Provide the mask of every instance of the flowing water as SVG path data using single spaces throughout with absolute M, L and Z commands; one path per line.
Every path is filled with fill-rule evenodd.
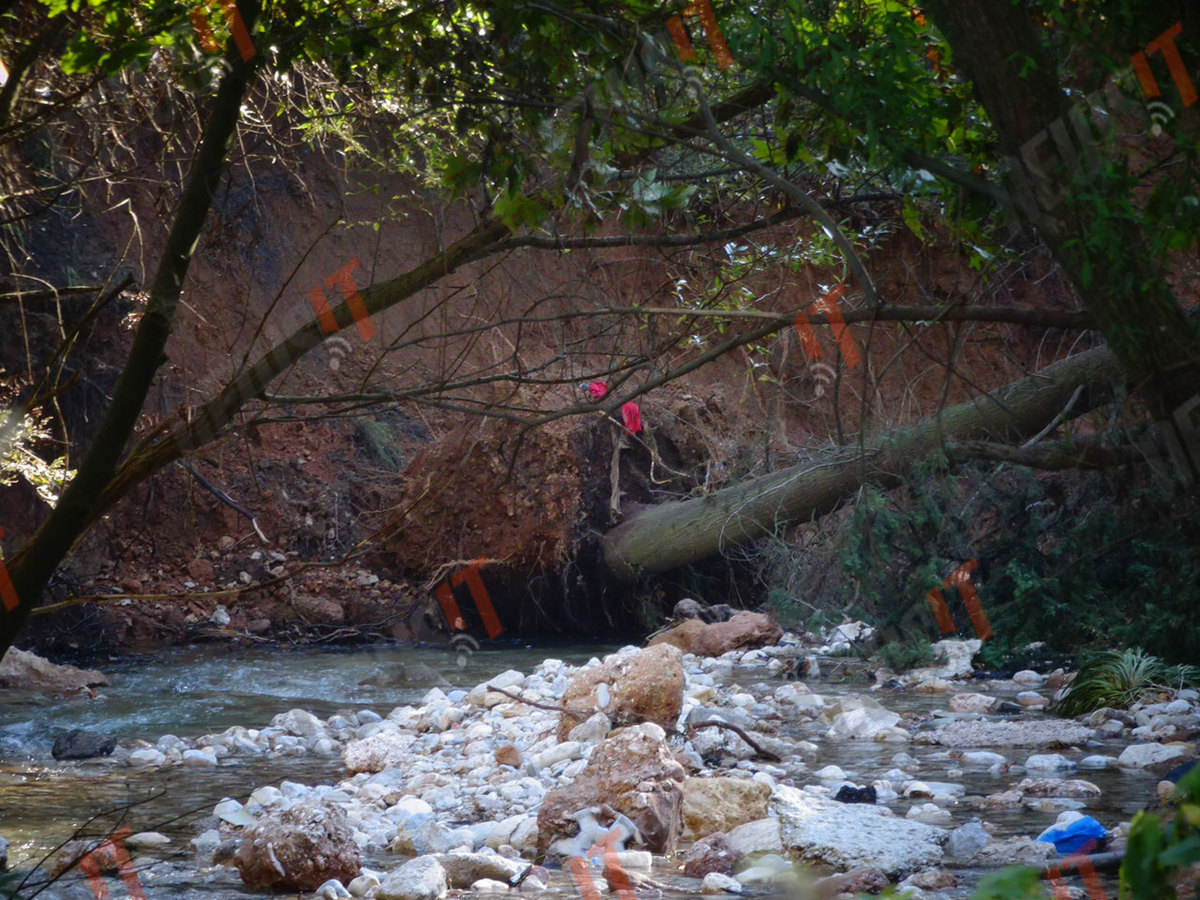
M 454 686 L 467 689 L 509 668 L 527 672 L 550 655 L 576 665 L 616 649 L 615 645 L 534 646 L 510 643 L 458 655 L 444 647 L 379 646 L 351 649 L 190 647 L 116 660 L 103 667 L 111 682 L 102 699 L 70 698 L 0 690 L 0 835 L 11 840 L 10 863 L 26 868 L 100 814 L 94 828 L 110 829 L 121 818 L 136 831 L 158 830 L 172 838 L 179 863 L 144 871 L 147 896 L 225 898 L 254 896 L 241 891 L 234 871 L 223 866 L 197 875 L 186 863 L 190 840 L 221 797 L 243 797 L 258 786 L 289 780 L 305 784 L 335 783 L 345 775 L 340 759 L 233 757 L 217 767 L 134 769 L 105 760 L 56 763 L 49 755 L 54 735 L 70 728 L 89 728 L 122 738 L 154 741 L 166 733 L 192 737 L 237 725 L 262 728 L 274 715 L 299 707 L 322 717 L 349 710 L 372 709 L 384 716 L 395 706 L 418 702 L 431 686 L 429 682 L 370 683 L 402 669 L 412 675 L 415 663 L 433 670 Z M 832 763 L 841 767 L 850 780 L 866 784 L 894 766 L 890 757 L 904 750 L 923 762 L 917 778 L 964 783 L 969 795 L 1001 792 L 1018 778 L 975 769 L 947 775 L 954 762 L 944 759 L 944 748 L 866 741 L 822 742 L 825 724 L 802 722 L 785 724 L 785 736 L 815 740 L 823 749 L 813 768 Z M 1089 802 L 1087 811 L 1109 827 L 1129 818 L 1153 796 L 1155 777 L 1119 770 L 1079 772 L 1102 788 L 1103 796 Z M 952 809 L 956 826 L 977 815 L 999 826 L 998 836 L 1038 833 L 1053 821 L 1057 812 L 1020 809 L 980 812 L 963 803 Z M 945 710 L 947 695 L 875 693 L 874 698 L 904 717 L 906 728 L 931 719 Z M 809 684 L 824 696 L 866 691 L 871 681 L 861 665 L 838 663 Z M 780 684 L 761 669 L 736 670 L 732 679 L 744 686 Z M 1036 751 L 994 748 L 1016 763 Z M 1087 751 L 1116 755 L 1124 745 L 1118 742 Z M 964 870 L 962 897 L 980 873 Z M 82 884 L 62 897 L 91 897 Z M 562 896 L 574 893 L 564 879 L 558 879 Z M 903 801 L 893 807 L 901 815 L 909 805 Z M 41 896 L 60 896 L 58 887 Z

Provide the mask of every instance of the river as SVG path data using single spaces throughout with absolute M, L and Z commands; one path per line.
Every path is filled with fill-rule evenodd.
M 11 841 L 10 864 L 26 868 L 94 817 L 120 808 L 133 831 L 159 831 L 171 838 L 178 855 L 142 878 L 149 896 L 225 898 L 263 895 L 244 892 L 231 868 L 196 871 L 190 862 L 189 841 L 220 798 L 245 796 L 259 786 L 287 781 L 336 784 L 345 774 L 341 759 L 232 757 L 216 767 L 135 769 L 106 760 L 58 763 L 48 753 L 55 734 L 67 728 L 89 728 L 125 739 L 155 740 L 168 733 L 190 738 L 232 726 L 263 727 L 275 715 L 298 707 L 321 717 L 369 708 L 385 716 L 394 706 L 417 703 L 430 687 L 429 683 L 381 686 L 364 682 L 419 662 L 458 687 L 469 688 L 507 669 L 528 672 L 549 655 L 575 665 L 615 649 L 615 645 L 487 646 L 462 656 L 444 647 L 376 646 L 351 649 L 195 646 L 115 660 L 102 667 L 111 681 L 100 699 L 44 697 L 22 691 L 0 691 L 0 835 Z M 799 721 L 784 728 L 782 736 L 821 743 L 820 765 L 836 764 L 853 780 L 866 784 L 894 765 L 890 757 L 903 750 L 922 762 L 921 778 L 962 783 L 969 795 L 999 793 L 1017 778 L 976 768 L 954 773 L 943 748 L 867 741 L 822 742 L 827 723 Z M 1128 818 L 1154 794 L 1154 775 L 1109 769 L 1079 773 L 1104 791 L 1085 811 L 1109 827 Z M 1036 834 L 1053 822 L 1056 812 L 1023 808 L 982 812 L 963 803 L 951 808 L 955 827 L 978 815 L 998 826 L 997 836 Z M 808 679 L 813 690 L 827 696 L 864 692 L 871 686 L 869 674 L 857 660 L 829 660 L 823 677 Z M 945 714 L 946 694 L 886 693 L 875 696 L 912 727 Z M 784 683 L 758 668 L 732 673 L 740 685 L 776 685 Z M 980 872 L 959 870 L 961 888 L 939 896 L 968 896 Z M 1087 748 L 1087 752 L 1117 755 L 1128 742 L 1118 740 Z M 74 893 L 57 886 L 40 896 L 89 897 L 81 884 Z M 1017 763 L 1036 751 L 995 748 Z M 559 893 L 572 894 L 569 881 L 559 879 Z M 963 688 L 988 691 L 989 681 Z M 670 877 L 671 871 L 661 866 L 654 877 Z M 110 814 L 101 821 L 115 824 L 118 818 Z M 893 805 L 902 816 L 908 803 Z

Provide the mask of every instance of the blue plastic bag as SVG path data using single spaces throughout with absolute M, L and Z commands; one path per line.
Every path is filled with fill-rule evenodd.
M 1107 830 L 1096 820 L 1088 815 L 1082 817 L 1064 826 L 1052 826 L 1038 836 L 1037 841 L 1053 844 L 1060 854 L 1073 854 L 1091 844 L 1093 849 L 1098 849 L 1108 837 Z

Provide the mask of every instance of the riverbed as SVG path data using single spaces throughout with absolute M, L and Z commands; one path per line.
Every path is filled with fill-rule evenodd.
M 431 672 L 464 691 L 506 670 L 531 671 L 549 655 L 575 666 L 616 649 L 614 645 L 537 646 L 512 643 L 459 654 L 444 647 L 380 646 L 350 649 L 199 646 L 116 660 L 103 666 L 110 682 L 101 699 L 41 697 L 18 691 L 0 691 L 0 834 L 11 842 L 9 864 L 26 869 L 98 815 L 100 828 L 127 822 L 134 832 L 158 831 L 173 840 L 161 863 L 141 869 L 147 896 L 227 898 L 263 895 L 244 891 L 232 868 L 194 866 L 190 842 L 221 798 L 243 798 L 266 783 L 337 784 L 346 774 L 340 756 L 231 757 L 212 767 L 168 766 L 138 770 L 105 758 L 75 763 L 55 763 L 49 752 L 55 734 L 69 728 L 86 728 L 114 735 L 123 741 L 156 741 L 168 733 L 188 738 L 237 726 L 260 729 L 275 715 L 299 708 L 323 718 L 369 710 L 385 716 L 396 706 L 419 703 L 429 690 Z M 945 748 L 865 740 L 825 741 L 827 723 L 815 718 L 785 722 L 779 737 L 820 746 L 810 769 L 836 764 L 851 782 L 868 783 L 896 765 L 892 758 L 903 751 L 915 758 L 918 778 L 961 783 L 967 795 L 998 794 L 1020 777 L 1004 771 L 958 767 Z M 1088 799 L 1086 812 L 1111 828 L 1153 799 L 1155 776 L 1145 772 L 1111 768 L 1077 773 L 1102 788 L 1100 797 Z M 995 837 L 1036 834 L 1052 823 L 1058 810 L 1000 809 L 983 812 L 965 803 L 949 806 L 954 827 L 980 816 L 996 826 Z M 820 674 L 805 679 L 813 691 L 830 698 L 870 692 L 875 681 L 858 659 L 825 659 Z M 947 693 L 883 692 L 872 694 L 914 731 L 936 724 L 946 713 Z M 735 666 L 727 679 L 758 694 L 787 683 L 759 666 Z M 1012 699 L 1019 688 L 1010 682 L 975 681 L 960 687 Z M 969 896 L 979 870 L 957 870 L 960 886 L 936 896 Z M 1115 739 L 1088 746 L 1086 753 L 1117 755 L 1129 740 Z M 686 888 L 666 862 L 657 863 L 654 877 Z M 73 889 L 56 886 L 40 896 L 88 897 L 80 883 Z M 550 896 L 577 894 L 569 879 L 559 876 Z M 419 680 L 378 685 L 402 668 L 419 676 Z M 1016 764 L 1039 751 L 996 748 Z M 913 804 L 902 800 L 892 806 L 900 816 Z M 810 771 L 796 777 L 796 784 L 814 781 Z

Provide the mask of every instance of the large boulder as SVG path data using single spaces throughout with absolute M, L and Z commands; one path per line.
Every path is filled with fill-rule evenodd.
M 682 793 L 680 786 L 685 777 L 685 769 L 671 754 L 666 744 L 664 731 L 657 725 L 645 723 L 624 729 L 597 746 L 582 773 L 572 783 L 550 790 L 544 797 L 538 813 L 538 853 L 543 855 L 550 851 L 551 844 L 561 839 L 575 837 L 580 831 L 580 812 L 592 809 L 611 820 L 613 812 L 627 816 L 639 832 L 642 844 L 654 853 L 669 855 L 675 852 L 682 829 Z
M 408 861 L 385 877 L 377 889 L 375 895 L 376 900 L 439 900 L 447 895 L 448 891 L 446 872 L 438 860 L 430 856 L 423 856 Z
M 728 835 L 728 843 L 733 851 L 746 856 L 764 853 L 783 852 L 780 821 L 774 817 L 768 817 L 745 823 L 732 830 Z
M 700 618 L 689 618 L 679 625 L 658 634 L 650 639 L 649 645 L 653 646 L 664 643 L 677 647 L 684 653 L 692 653 L 696 638 L 708 627 Z
M 313 891 L 332 878 L 346 883 L 359 875 L 360 855 L 345 814 L 338 806 L 301 802 L 284 811 L 265 815 L 245 830 L 241 843 L 234 857 L 234 863 L 246 885 L 257 890 Z
M 668 644 L 660 644 L 629 654 L 613 654 L 600 665 L 582 669 L 571 678 L 562 698 L 562 707 L 572 712 L 562 714 L 558 726 L 558 740 L 565 740 L 570 731 L 597 711 L 605 712 L 614 726 L 628 725 L 646 721 L 673 729 L 682 708 L 685 679 L 680 649 Z
M 889 711 L 870 697 L 846 697 L 838 700 L 824 709 L 822 715 L 830 719 L 832 724 L 825 736 L 832 740 L 861 739 L 874 739 L 887 729 L 891 729 L 898 725 L 901 718 L 899 714 Z
M 51 752 L 55 760 L 78 760 L 111 755 L 116 747 L 116 738 L 95 732 L 81 729 L 73 729 L 58 736 L 55 740 Z
M 716 832 L 727 832 L 742 824 L 766 817 L 771 790 L 769 786 L 746 778 L 687 778 L 682 785 L 683 838 L 691 841 Z
M 772 811 L 780 820 L 783 844 L 805 855 L 844 869 L 870 865 L 882 870 L 891 877 L 939 863 L 942 857 L 941 845 L 948 836 L 944 829 L 896 817 L 885 807 L 861 804 L 843 804 L 822 796 L 778 784 L 773 791 L 770 805 Z
M 744 611 L 736 614 L 726 622 L 718 622 L 706 625 L 693 641 L 692 652 L 698 655 L 714 657 L 731 651 L 757 648 L 776 644 L 783 635 L 782 628 L 767 615 Z
M 1118 765 L 1122 767 L 1153 769 L 1166 769 L 1177 764 L 1186 758 L 1187 754 L 1183 747 L 1151 743 L 1141 743 L 1128 745 L 1118 757 Z
M 968 640 L 945 639 L 932 644 L 934 655 L 945 660 L 942 665 L 911 670 L 904 677 L 906 682 L 931 682 L 948 679 L 965 678 L 970 676 L 972 672 L 971 660 L 982 648 L 982 640 L 977 638 Z
M 521 859 L 512 859 L 493 853 L 482 853 L 455 851 L 434 856 L 444 871 L 446 881 L 449 887 L 455 889 L 465 889 L 481 879 L 510 882 L 530 865 Z
M 106 677 L 97 670 L 87 670 L 68 665 L 57 665 L 35 654 L 15 648 L 10 648 L 0 661 L 0 688 L 40 688 L 67 691 L 76 691 L 95 686 L 108 684 Z

